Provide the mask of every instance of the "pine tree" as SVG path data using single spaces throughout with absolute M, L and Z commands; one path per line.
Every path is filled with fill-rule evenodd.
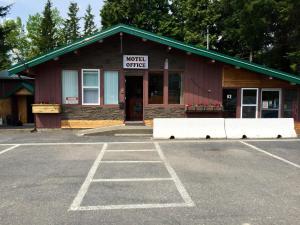
M 92 13 L 92 9 L 90 4 L 89 4 L 86 10 L 86 12 L 84 18 L 84 35 L 89 35 L 95 32 L 96 31 L 96 27 L 94 21 L 94 17 L 95 17 Z
M 11 47 L 7 45 L 6 41 L 5 41 L 7 36 L 10 31 L 5 28 L 1 23 L 0 25 L 0 71 L 7 68 L 10 65 L 10 61 L 7 52 L 8 52 L 10 48 Z M 9 10 L 11 6 L 9 5 L 7 6 L 0 6 L 0 18 L 5 17 L 9 11 Z
M 45 6 L 42 16 L 41 27 L 40 32 L 39 44 L 38 48 L 40 52 L 45 52 L 50 50 L 56 47 L 56 42 L 55 37 L 56 29 L 55 24 L 53 19 L 52 6 L 52 2 L 49 0 L 48 0 Z
M 66 43 L 71 42 L 75 40 L 80 37 L 80 33 L 79 31 L 80 27 L 79 24 L 80 18 L 78 18 L 77 14 L 79 10 L 77 3 L 73 2 L 71 2 L 69 7 L 68 18 L 65 20 L 64 25 L 64 38 Z
M 169 9 L 169 5 L 168 0 L 142 0 L 138 1 L 126 0 L 106 0 L 104 5 L 100 12 L 102 26 L 105 28 L 121 23 L 137 27 L 153 32 L 157 33 L 161 33 L 161 23 L 168 17 Z

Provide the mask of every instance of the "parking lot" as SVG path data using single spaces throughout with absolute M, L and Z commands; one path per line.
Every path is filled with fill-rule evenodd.
M 130 141 L 98 142 L 94 141 L 61 143 L 57 142 L 47 143 L 43 142 L 9 143 L 0 143 L 0 224 L 52 224 L 156 224 L 227 224 L 248 225 L 267 224 L 299 224 L 300 218 L 300 140 L 235 140 L 163 141 L 147 139 L 134 142 Z

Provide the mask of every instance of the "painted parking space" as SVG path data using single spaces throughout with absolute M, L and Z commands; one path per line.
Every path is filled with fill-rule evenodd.
M 287 163 L 295 167 L 300 168 L 300 154 L 299 141 L 297 140 L 292 140 L 287 142 L 285 141 L 249 141 L 244 143 L 246 143 L 252 148 L 257 148 L 262 151 L 266 154 L 272 157 L 283 159 L 283 162 Z
M 106 143 L 65 143 L 61 144 L 37 143 L 22 145 L 0 156 L 0 224 L 121 224 L 131 225 L 136 224 L 235 224 L 261 224 L 265 225 L 274 224 L 298 224 L 300 212 L 299 201 L 300 173 L 299 169 L 253 149 L 239 141 L 163 141 L 158 143 L 146 141 L 142 143 L 108 143 L 98 167 L 94 167 L 94 176 L 81 201 L 80 205 L 74 210 L 69 210 L 100 154 Z M 258 146 L 268 151 L 275 147 L 281 150 L 288 149 L 294 149 L 295 159 L 298 155 L 296 149 L 300 145 L 299 141 L 278 141 L 269 143 L 263 141 L 264 146 Z M 193 208 L 186 204 L 187 194 L 194 204 Z M 247 140 L 252 144 L 258 147 L 257 143 Z M 173 172 L 176 176 L 174 182 Z
M 119 144 L 108 144 L 106 143 L 97 157 L 69 210 L 73 211 L 92 210 L 132 209 L 137 209 L 177 207 L 192 207 L 195 205 L 174 170 L 169 164 L 162 151 L 158 143 L 150 143 L 122 144 L 122 151 Z M 126 177 L 114 178 L 115 174 L 108 178 L 95 178 L 95 175 L 101 164 L 108 164 L 112 165 L 119 164 L 131 165 L 138 164 L 155 166 L 158 164 L 163 165 L 170 175 L 166 177 L 158 177 L 146 178 L 142 175 L 136 175 L 140 172 L 137 169 L 134 177 Z M 128 199 L 130 195 L 134 195 L 133 201 Z M 140 149 L 141 145 L 146 146 L 146 149 Z M 108 194 L 114 192 L 114 197 Z M 111 196 L 115 201 L 109 200 Z

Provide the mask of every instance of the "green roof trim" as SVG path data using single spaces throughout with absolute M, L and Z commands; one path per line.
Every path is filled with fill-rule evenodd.
M 267 67 L 234 57 L 233 57 L 202 48 L 197 47 L 178 41 L 174 39 L 162 36 L 140 29 L 126 25 L 120 24 L 86 37 L 77 40 L 72 43 L 66 45 L 29 60 L 23 63 L 19 63 L 12 66 L 8 71 L 10 75 L 21 72 L 26 69 L 37 65 L 60 56 L 67 53 L 88 45 L 105 38 L 116 34 L 121 32 L 125 33 L 159 43 L 197 55 L 209 58 L 214 60 L 232 65 L 241 68 L 262 74 L 285 80 L 296 84 L 300 84 L 300 76 L 273 69 Z

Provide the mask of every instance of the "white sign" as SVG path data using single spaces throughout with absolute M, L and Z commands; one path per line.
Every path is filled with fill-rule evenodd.
M 263 101 L 263 105 L 262 103 L 263 107 L 262 105 L 263 109 L 268 109 L 269 106 L 268 101 Z
M 66 104 L 78 104 L 78 98 L 76 97 L 66 97 Z
M 128 69 L 148 69 L 148 56 L 142 55 L 123 55 L 123 68 Z

